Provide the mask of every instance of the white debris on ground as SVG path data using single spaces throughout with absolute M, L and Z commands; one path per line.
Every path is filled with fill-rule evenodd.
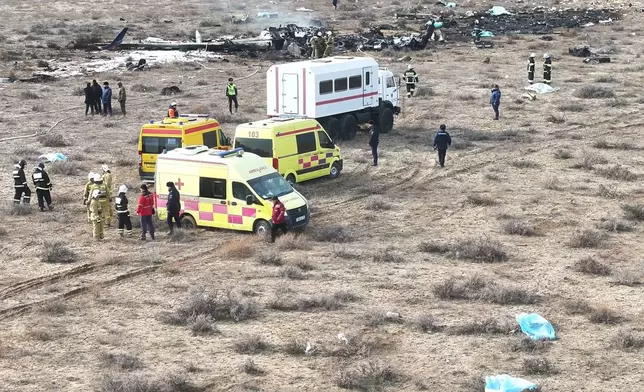
M 147 65 L 174 63 L 176 62 L 185 63 L 197 61 L 207 61 L 210 59 L 220 59 L 224 56 L 212 52 L 200 51 L 181 51 L 160 50 L 156 51 L 135 51 L 119 52 L 111 58 L 107 59 L 103 58 L 84 62 L 80 61 L 61 61 L 56 59 L 48 60 L 51 71 L 41 71 L 37 74 L 58 77 L 63 77 L 80 76 L 95 73 L 100 73 L 117 69 L 126 70 L 126 63 L 131 62 L 136 65 L 140 59 L 145 59 Z M 108 52 L 93 52 L 93 55 L 100 56 L 106 56 Z

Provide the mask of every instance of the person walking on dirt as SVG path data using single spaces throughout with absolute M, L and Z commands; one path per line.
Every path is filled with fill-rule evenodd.
M 40 211 L 43 212 L 45 211 L 45 201 L 47 204 L 48 210 L 53 210 L 51 195 L 52 184 L 50 179 L 45 169 L 45 165 L 41 161 L 35 169 L 32 175 L 33 182 L 35 186 Z
M 334 6 L 334 10 L 337 10 L 338 6 L 339 0 L 332 0 L 332 5 Z
M 410 98 L 412 97 L 415 91 L 416 84 L 419 80 L 416 72 L 413 68 L 411 64 L 409 64 L 406 71 L 403 76 L 405 81 L 407 92 L 407 97 Z
M 273 204 L 272 217 L 271 238 L 271 242 L 275 242 L 278 230 L 282 230 L 284 234 L 287 233 L 287 227 L 285 217 L 286 210 L 284 205 L 277 196 L 272 197 Z
M 149 232 L 151 239 L 155 240 L 155 230 L 152 217 L 155 213 L 154 204 L 154 197 L 151 192 L 149 192 L 147 185 L 143 184 L 140 186 L 141 194 L 138 200 L 137 213 L 141 218 L 141 240 L 146 240 L 146 234 Z
M 543 78 L 545 84 L 550 84 L 552 80 L 552 74 L 551 76 L 552 68 L 552 62 L 549 54 L 544 54 L 544 66 L 543 64 L 544 74 Z
M 372 166 L 378 166 L 378 154 L 379 134 L 379 130 L 372 120 L 369 121 L 370 126 L 370 130 L 369 135 L 370 133 L 369 146 L 371 147 L 373 160 Z
M 112 99 L 112 91 L 110 87 L 109 88 L 109 84 L 106 80 L 106 82 L 104 82 L 104 87 L 102 90 L 103 116 L 107 116 L 108 114 L 112 117 L 112 107 L 111 103 Z
M 528 75 L 528 80 L 529 84 L 533 84 L 534 83 L 535 65 L 535 60 L 536 54 L 532 52 L 529 58 L 529 62 L 527 67 Z
M 499 110 L 501 95 L 498 85 L 494 85 L 492 91 L 491 90 L 490 104 L 491 104 L 495 114 L 494 120 L 499 120 Z
M 118 93 L 118 102 L 119 102 L 122 115 L 125 116 L 126 114 L 126 105 L 125 107 L 126 101 L 126 91 L 122 83 L 123 82 L 118 82 L 118 84 L 117 84 L 119 88 Z
M 92 82 L 92 88 L 94 92 L 93 99 L 94 105 L 94 109 L 97 115 L 102 113 L 101 101 L 102 99 L 102 89 L 95 79 Z
M 89 111 L 91 110 L 92 117 L 95 113 L 94 91 L 90 82 L 86 82 L 88 83 L 84 89 L 86 109 L 85 112 L 85 116 L 87 116 Z
M 433 143 L 434 150 L 438 150 L 439 165 L 444 168 L 445 163 L 445 159 L 447 150 L 451 144 L 451 137 L 446 130 L 446 124 L 440 124 L 440 130 L 436 134 L 434 138 Z
M 99 200 L 100 194 L 100 190 L 94 190 L 91 195 L 91 199 L 89 205 L 89 210 L 91 215 L 91 219 L 93 227 L 93 238 L 97 240 L 102 240 L 104 237 L 104 225 L 102 221 L 102 206 Z
M 181 227 L 181 216 L 180 218 L 181 205 L 180 194 L 173 182 L 167 182 L 166 185 L 168 188 L 168 195 L 166 207 L 167 211 L 167 223 L 171 234 L 173 233 L 174 223 L 179 230 Z
M 91 199 L 90 196 L 92 192 L 92 186 L 94 185 L 94 181 L 95 173 L 89 171 L 88 176 L 88 181 L 85 186 L 84 191 L 83 201 L 83 205 L 86 206 L 87 214 L 87 223 L 91 223 L 92 222 L 91 218 L 90 203 Z
M 25 204 L 30 204 L 31 192 L 27 182 L 25 173 L 24 172 L 24 168 L 27 162 L 24 159 L 15 164 L 13 169 L 12 174 L 14 181 L 14 186 L 15 192 L 13 200 L 14 204 L 20 204 L 21 200 Z
M 228 99 L 229 103 L 229 111 L 231 114 L 233 113 L 232 108 L 234 102 L 235 109 L 235 113 L 236 113 L 238 109 L 237 92 L 237 88 L 235 84 L 233 82 L 233 78 L 229 78 L 228 83 L 226 87 L 226 95 Z
M 129 211 L 128 206 L 128 200 L 126 196 L 127 188 L 125 185 L 121 185 L 118 190 L 118 195 L 115 199 L 115 207 L 117 214 L 118 225 L 117 232 L 122 238 L 124 234 L 129 238 L 132 234 L 132 225 Z

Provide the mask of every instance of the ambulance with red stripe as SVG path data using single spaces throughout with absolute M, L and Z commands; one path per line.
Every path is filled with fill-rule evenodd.
M 274 65 L 267 70 L 267 114 L 272 117 L 279 116 L 303 117 L 317 120 L 334 140 L 349 140 L 354 138 L 360 124 L 364 124 L 372 120 L 378 125 L 381 133 L 387 133 L 393 128 L 394 116 L 400 113 L 399 96 L 399 87 L 393 72 L 386 68 L 379 66 L 375 59 L 368 57 L 336 56 L 332 57 Z
M 261 157 L 276 170 L 292 185 L 296 183 L 321 177 L 338 178 L 343 167 L 343 161 L 339 149 L 321 125 L 315 119 L 282 118 L 278 117 L 241 124 L 235 129 L 234 148 L 242 148 Z
M 157 156 L 165 151 L 169 151 L 187 145 L 204 145 L 208 147 L 223 150 L 231 149 L 230 141 L 222 131 L 219 122 L 214 119 L 210 119 L 208 115 L 198 114 L 187 114 L 177 118 L 166 118 L 161 121 L 151 121 L 140 128 L 138 151 L 138 164 L 140 178 L 153 181 Z
M 272 206 L 272 198 L 277 196 L 285 206 L 287 226 L 291 229 L 300 229 L 308 224 L 310 215 L 307 200 L 298 192 L 262 158 L 250 152 L 245 152 L 240 148 L 228 151 L 210 149 L 206 146 L 186 146 L 158 155 L 155 176 L 155 186 L 157 213 L 160 219 L 167 219 L 167 182 L 174 182 L 181 197 L 181 206 L 182 226 L 186 228 L 195 228 L 199 226 L 246 231 L 264 234 L 271 230 Z

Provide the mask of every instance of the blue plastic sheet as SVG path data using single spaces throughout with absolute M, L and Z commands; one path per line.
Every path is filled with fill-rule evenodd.
M 478 34 L 479 37 L 484 38 L 494 37 L 494 35 L 492 32 L 485 30 L 480 30 Z M 472 34 L 473 37 L 477 36 L 477 34 L 478 33 L 474 32 Z
M 523 332 L 533 340 L 555 340 L 555 330 L 550 322 L 538 314 L 534 313 L 526 314 L 528 313 L 522 313 L 516 316 L 516 320 Z
M 500 6 L 493 6 L 489 11 L 488 9 L 488 13 L 493 16 L 497 16 L 506 14 L 511 15 L 511 13 L 507 11 L 504 7 Z
M 64 154 L 60 153 L 49 153 L 51 154 L 46 154 L 39 156 L 40 160 L 46 163 L 52 162 L 63 161 L 67 161 L 67 157 Z
M 531 382 L 523 379 L 517 378 L 512 377 L 504 374 L 505 375 L 490 376 L 486 377 L 485 392 L 520 392 L 528 390 L 532 390 L 537 388 L 537 384 Z

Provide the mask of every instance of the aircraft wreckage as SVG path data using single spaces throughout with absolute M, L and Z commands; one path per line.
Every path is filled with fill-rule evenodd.
M 442 20 L 442 29 L 448 41 L 466 42 L 475 40 L 478 31 L 487 31 L 496 36 L 506 34 L 552 34 L 556 29 L 586 27 L 619 19 L 619 11 L 615 9 L 556 9 L 536 8 L 531 10 L 492 16 L 488 11 Z M 295 57 L 307 56 L 309 39 L 319 31 L 325 31 L 320 22 L 316 21 L 309 26 L 304 27 L 293 24 L 268 28 L 255 37 L 239 36 L 220 37 L 204 41 L 197 30 L 194 42 L 170 41 L 157 38 L 150 38 L 136 42 L 123 42 L 127 29 L 126 27 L 111 44 L 96 44 L 103 50 L 171 50 L 190 51 L 199 50 L 217 52 L 233 52 L 284 51 Z M 359 31 L 354 34 L 335 34 L 334 52 L 381 50 L 387 48 L 397 50 L 401 49 L 420 50 L 427 46 L 430 37 L 425 36 L 425 27 L 424 22 L 419 27 L 418 31 L 399 35 L 395 26 L 391 25 L 376 26 Z M 397 13 L 398 18 L 425 20 L 438 20 L 434 15 L 414 13 Z M 391 36 L 382 32 L 392 32 Z

